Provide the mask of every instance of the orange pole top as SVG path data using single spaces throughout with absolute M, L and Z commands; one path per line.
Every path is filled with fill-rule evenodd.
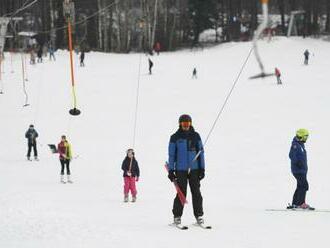
M 261 3 L 264 4 L 268 4 L 269 0 L 261 0 Z

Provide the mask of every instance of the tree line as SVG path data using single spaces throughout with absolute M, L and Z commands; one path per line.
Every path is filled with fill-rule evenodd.
M 258 24 L 258 16 L 261 12 L 260 0 L 74 0 L 74 23 L 73 27 L 74 33 L 74 45 L 90 49 L 108 52 L 151 51 L 156 43 L 160 44 L 162 50 L 173 50 L 183 47 L 199 46 L 204 31 L 208 30 L 212 37 L 211 42 L 222 42 L 244 40 L 250 40 Z M 55 0 L 39 1 L 20 13 L 15 14 L 15 11 L 33 0 L 0 0 L 0 16 L 21 16 L 23 20 L 9 26 L 9 31 L 15 34 L 19 31 L 31 31 L 37 33 L 36 38 L 39 44 L 51 42 L 58 48 L 67 48 L 67 38 L 66 21 L 63 12 L 63 0 Z M 298 10 L 304 10 L 297 23 L 298 35 L 316 35 L 330 32 L 330 0 L 269 0 L 269 7 L 270 13 L 278 18 L 272 24 L 278 35 L 286 34 L 288 21 L 291 11 Z

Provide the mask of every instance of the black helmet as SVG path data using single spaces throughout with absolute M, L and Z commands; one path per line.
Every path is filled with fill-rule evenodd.
M 179 119 L 179 123 L 184 122 L 192 122 L 192 118 L 187 114 L 184 114 L 180 116 Z

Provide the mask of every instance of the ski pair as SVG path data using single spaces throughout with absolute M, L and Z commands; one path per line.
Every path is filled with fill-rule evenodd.
M 189 227 L 185 225 L 172 223 L 172 224 L 169 225 L 172 226 L 173 226 L 181 230 L 185 230 L 189 229 Z M 199 227 L 203 229 L 212 229 L 212 226 L 209 226 L 204 224 L 194 223 L 193 225 L 197 227 Z

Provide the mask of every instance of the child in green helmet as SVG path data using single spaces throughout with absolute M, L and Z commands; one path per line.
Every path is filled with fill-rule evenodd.
M 308 138 L 309 134 L 308 130 L 304 129 L 300 129 L 296 131 L 296 135 L 293 140 L 292 143 L 289 155 L 291 162 L 291 171 L 293 175 L 297 181 L 297 187 L 295 191 L 293 196 L 292 205 L 288 206 L 288 209 L 294 209 L 298 208 L 302 209 L 315 210 L 311 207 L 305 202 L 306 194 L 309 188 L 309 185 L 307 179 L 308 166 L 307 163 L 307 154 L 305 149 L 305 145 L 304 145 Z

